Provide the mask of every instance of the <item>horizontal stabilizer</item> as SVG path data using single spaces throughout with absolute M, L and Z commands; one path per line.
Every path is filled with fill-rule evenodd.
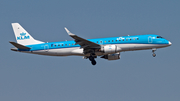
M 17 48 L 20 49 L 32 49 L 30 48 L 25 46 L 14 42 L 9 42 Z

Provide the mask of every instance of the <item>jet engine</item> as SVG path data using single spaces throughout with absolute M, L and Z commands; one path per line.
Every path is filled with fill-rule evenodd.
M 101 47 L 101 51 L 105 53 L 116 53 L 121 51 L 121 48 L 115 45 L 108 45 Z
M 120 59 L 120 53 L 114 53 L 116 54 L 111 54 L 105 55 L 100 58 L 102 58 L 110 60 L 116 60 Z

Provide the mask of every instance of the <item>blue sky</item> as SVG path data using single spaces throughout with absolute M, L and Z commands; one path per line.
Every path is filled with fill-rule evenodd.
M 0 7 L 0 31 L 1 35 L 0 70 L 0 100 L 3 101 L 55 101 L 118 101 L 155 101 L 159 100 L 168 101 L 179 101 L 180 97 L 180 80 L 179 55 L 180 20 L 180 5 L 180 1 L 176 0 L 126 0 L 52 0 L 48 1 L 40 0 L 1 0 Z M 99 58 L 97 60 L 97 66 L 92 66 L 89 60 L 85 60 L 78 56 L 58 57 L 45 56 L 21 53 L 11 51 L 12 46 L 8 41 L 16 41 L 14 35 L 11 25 L 14 22 L 18 22 L 36 39 L 46 42 L 72 40 L 72 38 L 68 36 L 64 29 L 65 26 L 72 32 L 84 38 L 92 38 L 115 37 L 127 35 L 157 34 L 169 40 L 173 43 L 171 47 L 156 50 L 157 57 L 153 59 L 151 50 L 124 52 L 121 53 L 121 60 L 109 61 Z

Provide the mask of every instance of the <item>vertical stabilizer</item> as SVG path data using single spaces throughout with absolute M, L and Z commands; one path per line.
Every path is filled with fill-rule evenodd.
M 13 30 L 17 41 L 17 43 L 24 45 L 29 45 L 36 44 L 45 43 L 34 39 L 19 23 L 12 23 Z

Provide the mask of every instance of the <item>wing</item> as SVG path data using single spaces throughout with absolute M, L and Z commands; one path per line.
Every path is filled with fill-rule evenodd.
M 94 48 L 100 48 L 101 46 L 100 45 L 85 39 L 78 36 L 72 33 L 66 28 L 65 29 L 69 36 L 70 36 L 74 39 L 75 39 L 76 44 L 79 44 L 81 47 L 82 48 L 86 49 L 85 48 L 87 49 Z

